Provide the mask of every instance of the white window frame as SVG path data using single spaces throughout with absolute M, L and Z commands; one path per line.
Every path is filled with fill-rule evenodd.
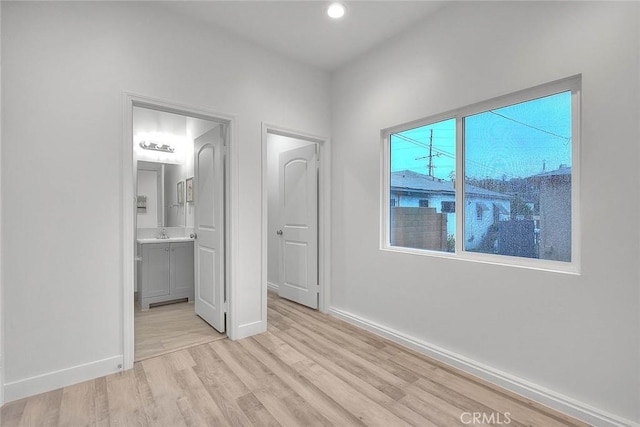
M 381 165 L 381 208 L 380 250 L 463 260 L 571 274 L 580 274 L 581 247 L 580 242 L 581 219 L 580 214 L 580 175 L 581 159 L 580 155 L 581 137 L 581 74 L 544 84 L 426 118 L 383 129 L 381 133 L 382 144 Z M 572 163 L 571 174 L 571 261 L 567 262 L 465 251 L 463 246 L 464 226 L 464 194 L 462 190 L 464 183 L 464 118 L 491 110 L 529 101 L 571 90 Z M 449 119 L 456 119 L 456 177 L 455 184 L 456 190 L 455 201 L 456 209 L 462 209 L 456 211 L 456 241 L 454 253 L 431 250 L 391 246 L 390 241 L 390 199 L 391 195 L 390 176 L 390 135 L 404 131 Z

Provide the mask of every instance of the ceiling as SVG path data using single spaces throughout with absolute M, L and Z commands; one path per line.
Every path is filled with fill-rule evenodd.
M 421 21 L 426 21 L 426 17 L 446 4 L 442 1 L 377 1 L 355 0 L 342 2 L 347 6 L 347 13 L 342 19 L 332 20 L 325 14 L 330 1 L 301 0 L 293 1 L 240 1 L 183 1 L 158 3 L 172 11 L 223 29 L 241 38 L 302 62 L 330 71 L 337 69 L 356 57 L 370 50 L 384 41 L 401 33 Z

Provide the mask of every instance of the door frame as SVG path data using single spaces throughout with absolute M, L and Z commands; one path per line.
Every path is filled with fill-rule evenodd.
M 217 122 L 226 125 L 226 136 L 227 154 L 225 158 L 225 291 L 227 299 L 227 334 L 230 339 L 235 339 L 239 327 L 234 316 L 236 302 L 234 281 L 237 270 L 238 214 L 239 210 L 238 199 L 238 163 L 237 124 L 235 116 L 215 112 L 206 108 L 187 105 L 124 91 L 121 190 L 122 209 L 121 217 L 122 241 L 122 308 L 123 370 L 133 369 L 134 353 L 134 272 L 136 209 L 135 198 L 136 186 L 133 153 L 133 107 L 139 107 Z
M 330 306 L 330 250 L 331 246 L 330 209 L 330 138 L 323 137 L 263 122 L 262 127 L 262 227 L 261 268 L 262 304 L 262 317 L 267 321 L 267 301 L 268 279 L 267 271 L 268 261 L 268 188 L 267 151 L 267 136 L 271 134 L 299 139 L 318 144 L 318 158 L 320 162 L 319 174 L 318 205 L 318 269 L 319 301 L 318 308 L 321 313 L 328 313 Z

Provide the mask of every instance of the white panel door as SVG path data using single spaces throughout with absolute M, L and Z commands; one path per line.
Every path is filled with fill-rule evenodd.
M 224 147 L 220 125 L 197 138 L 194 142 L 194 165 L 195 169 L 194 182 L 195 222 L 194 226 L 196 237 L 194 248 L 195 254 L 195 313 L 220 332 L 225 332 L 224 284 L 225 279 L 224 266 Z
M 318 189 L 317 145 L 312 145 L 281 152 L 279 159 L 279 216 L 282 228 L 276 231 L 281 237 L 281 281 L 279 285 L 279 296 L 316 309 L 318 305 L 318 216 L 317 211 Z

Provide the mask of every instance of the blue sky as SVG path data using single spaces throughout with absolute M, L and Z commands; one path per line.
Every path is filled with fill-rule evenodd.
M 510 106 L 471 116 L 465 117 L 466 176 L 477 178 L 503 178 L 526 177 L 542 172 L 544 162 L 547 171 L 556 169 L 562 164 L 571 165 L 571 92 L 564 92 L 558 94 Z M 450 119 L 430 125 L 412 129 L 392 135 L 391 140 L 392 149 L 391 166 L 392 171 L 408 169 L 427 174 L 430 134 L 433 129 L 433 154 L 434 176 L 448 180 L 455 169 L 455 119 Z

